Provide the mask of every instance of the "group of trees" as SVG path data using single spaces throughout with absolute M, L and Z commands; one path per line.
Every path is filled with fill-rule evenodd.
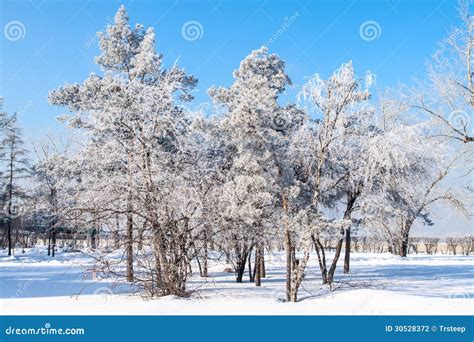
M 164 69 L 161 55 L 155 51 L 155 35 L 152 28 L 145 30 L 140 24 L 131 29 L 125 8 L 121 7 L 116 14 L 114 23 L 98 34 L 100 54 L 95 60 L 102 70 L 100 75 L 92 74 L 81 84 L 67 84 L 49 93 L 49 103 L 67 108 L 71 114 L 59 118 L 83 140 L 74 152 L 49 143 L 35 149 L 36 157 L 30 172 L 33 178 L 30 203 L 47 218 L 51 252 L 54 257 L 56 233 L 62 226 L 77 231 L 87 231 L 95 250 L 97 237 L 105 234 L 114 241 L 113 248 L 96 250 L 97 267 L 105 273 L 121 277 L 141 288 L 149 296 L 186 295 L 186 283 L 193 261 L 197 262 L 202 276 L 206 276 L 210 251 L 220 251 L 232 266 L 240 283 L 248 265 L 250 278 L 259 287 L 265 275 L 265 251 L 282 246 L 286 252 L 287 301 L 296 301 L 311 255 L 316 255 L 323 283 L 332 285 L 339 258 L 344 252 L 344 273 L 350 270 L 351 234 L 359 229 L 384 238 L 392 253 L 407 256 L 410 230 L 417 220 L 431 226 L 434 204 L 451 205 L 465 213 L 465 196 L 468 190 L 445 180 L 466 161 L 472 149 L 468 122 L 459 127 L 450 122 L 445 106 L 456 106 L 472 119 L 471 43 L 472 16 L 467 15 L 464 29 L 455 31 L 449 40 L 457 50 L 450 55 L 446 44 L 445 58 L 452 58 L 461 49 L 456 38 L 469 33 L 467 42 L 469 57 L 461 59 L 469 72 L 467 80 L 451 69 L 436 73 L 444 86 L 439 89 L 436 77 L 428 93 L 418 89 L 405 96 L 389 97 L 377 104 L 372 95 L 374 75 L 368 73 L 359 78 L 350 62 L 344 64 L 326 80 L 316 74 L 305 83 L 296 102 L 283 105 L 281 96 L 291 83 L 283 60 L 263 47 L 250 53 L 234 73 L 234 82 L 228 87 L 212 87 L 208 92 L 213 104 L 210 114 L 188 110 L 185 104 L 191 100 L 197 79 L 176 65 Z M 2 159 L 11 170 L 3 173 L 5 203 L 11 203 L 17 192 L 14 179 L 24 174 L 21 142 L 15 118 L 3 115 Z M 409 114 L 427 111 L 431 116 L 420 121 Z M 437 98 L 425 101 L 426 93 Z M 329 259 L 328 247 L 335 251 Z M 111 258 L 119 252 L 123 258 Z M 443 139 L 447 134 L 456 140 Z M 335 241 L 330 247 L 324 241 Z

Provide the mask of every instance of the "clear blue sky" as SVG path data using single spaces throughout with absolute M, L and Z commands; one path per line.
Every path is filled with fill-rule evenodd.
M 92 60 L 98 53 L 96 34 L 111 21 L 120 4 L 125 4 L 133 25 L 137 22 L 154 27 L 157 35 L 157 50 L 165 55 L 165 61 L 168 66 L 179 57 L 179 64 L 199 79 L 194 105 L 208 100 L 206 90 L 212 85 L 229 85 L 232 81 L 232 72 L 250 51 L 259 47 L 276 34 L 276 38 L 269 44 L 270 51 L 278 53 L 287 63 L 287 71 L 297 88 L 306 77 L 317 72 L 327 76 L 343 62 L 352 60 L 358 73 L 364 74 L 366 69 L 377 73 L 377 87 L 393 86 L 400 82 L 408 82 L 414 76 L 423 77 L 426 61 L 436 48 L 436 43 L 444 37 L 449 28 L 458 24 L 455 1 L 438 0 L 322 1 L 313 0 L 285 1 L 230 1 L 226 0 L 192 1 L 155 1 L 145 0 L 125 1 L 71 0 L 67 1 L 39 0 L 20 1 L 1 0 L 1 25 L 2 23 L 0 94 L 5 97 L 5 107 L 8 112 L 18 111 L 27 137 L 36 137 L 52 127 L 56 131 L 60 126 L 54 118 L 66 110 L 47 105 L 47 93 L 66 82 L 82 82 L 90 72 L 98 71 Z M 198 21 L 203 29 L 202 38 L 191 41 L 182 38 L 182 25 L 189 21 Z M 380 27 L 380 36 L 371 42 L 361 38 L 360 25 L 367 21 L 375 21 Z M 16 40 L 7 39 L 5 29 L 13 21 L 21 22 L 24 35 Z M 283 27 L 285 19 L 293 17 L 288 28 Z M 287 96 L 293 96 L 294 88 Z

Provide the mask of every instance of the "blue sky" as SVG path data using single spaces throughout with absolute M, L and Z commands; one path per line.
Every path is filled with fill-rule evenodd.
M 6 111 L 18 111 L 27 137 L 35 138 L 49 130 L 57 130 L 61 127 L 54 118 L 66 110 L 48 105 L 47 96 L 49 91 L 67 82 L 82 82 L 90 72 L 98 72 L 92 60 L 98 53 L 96 33 L 110 23 L 120 4 L 125 4 L 133 25 L 138 22 L 156 29 L 158 51 L 164 54 L 167 66 L 179 58 L 179 65 L 199 78 L 194 105 L 208 101 L 206 91 L 212 85 L 229 85 L 232 81 L 232 72 L 249 52 L 267 42 L 271 52 L 277 52 L 287 63 L 287 71 L 295 84 L 285 97 L 291 100 L 306 77 L 318 72 L 326 77 L 343 62 L 352 60 L 358 73 L 363 75 L 367 69 L 377 74 L 377 87 L 395 86 L 398 82 L 409 82 L 412 77 L 423 77 L 427 58 L 435 51 L 437 42 L 444 37 L 449 28 L 458 24 L 455 1 L 438 0 L 322 1 L 313 0 L 283 1 L 230 1 L 226 0 L 194 1 L 160 1 L 138 0 L 131 1 L 43 0 L 16 1 L 2 0 L 0 21 L 2 25 L 0 95 L 4 96 Z M 184 39 L 182 32 L 183 24 L 196 20 L 202 27 L 200 38 L 193 40 Z M 375 21 L 377 33 L 374 40 L 364 40 L 360 33 L 361 24 Z M 20 39 L 7 39 L 6 26 L 13 21 L 22 23 Z M 284 27 L 285 19 L 290 25 Z

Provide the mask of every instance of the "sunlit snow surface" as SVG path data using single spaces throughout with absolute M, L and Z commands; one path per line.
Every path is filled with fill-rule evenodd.
M 18 249 L 13 257 L 0 256 L 0 313 L 5 315 L 22 314 L 48 315 L 55 314 L 119 314 L 198 315 L 202 314 L 245 315 L 290 315 L 413 314 L 453 314 L 474 314 L 474 256 L 434 255 L 411 255 L 405 259 L 389 254 L 353 253 L 351 261 L 351 275 L 341 275 L 342 261 L 338 267 L 337 282 L 332 291 L 321 285 L 316 261 L 314 256 L 299 294 L 300 303 L 284 303 L 285 275 L 284 253 L 266 254 L 267 275 L 259 289 L 249 282 L 247 274 L 244 283 L 236 284 L 234 275 L 223 272 L 227 266 L 223 260 L 212 260 L 208 279 L 199 278 L 197 265 L 194 269 L 195 273 L 190 278 L 188 289 L 192 292 L 189 298 L 182 299 L 171 296 L 150 300 L 144 299 L 126 284 L 118 284 L 112 279 L 101 279 L 100 273 L 94 279 L 90 270 L 94 263 L 93 258 L 84 254 L 59 252 L 54 259 L 47 257 L 44 248 L 27 249 L 23 254 Z

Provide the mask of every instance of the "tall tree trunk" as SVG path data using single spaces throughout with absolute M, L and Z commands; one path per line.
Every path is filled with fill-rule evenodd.
M 119 235 L 120 229 L 120 225 L 119 214 L 116 214 L 116 232 L 115 230 L 113 237 L 114 235 L 114 240 L 113 245 L 114 243 L 114 249 L 118 249 L 120 244 L 120 233 Z
M 308 263 L 310 254 L 309 253 L 309 249 L 305 247 L 304 252 L 304 254 L 302 260 L 295 263 L 296 267 L 293 271 L 294 274 L 292 278 L 291 287 L 290 300 L 293 302 L 297 302 L 298 298 L 298 291 L 301 284 L 304 278 L 305 274 L 304 272 L 307 264 Z
M 55 257 L 56 243 L 56 227 L 54 226 L 52 227 L 51 236 L 51 256 L 54 257 Z
M 330 268 L 328 274 L 327 280 L 328 284 L 332 284 L 334 277 L 335 272 L 337 265 L 342 249 L 344 238 L 347 236 L 346 231 L 350 226 L 349 227 L 341 230 L 341 235 L 337 243 L 336 248 L 335 255 Z M 344 214 L 344 220 L 350 220 L 352 212 L 357 197 L 351 194 L 347 194 L 347 199 L 346 210 Z M 349 242 L 349 246 L 346 250 L 347 258 L 350 258 L 350 240 Z
M 345 237 L 341 236 L 336 246 L 335 256 L 334 257 L 327 275 L 327 282 L 328 284 L 332 284 L 339 257 L 341 252 L 344 239 L 344 238 Z
M 8 214 L 7 221 L 7 229 L 8 251 L 8 256 L 12 256 L 12 250 L 13 246 L 12 239 L 12 209 L 13 187 L 13 178 L 14 170 L 13 172 L 14 160 L 14 156 L 13 152 L 14 146 L 12 141 L 11 151 L 9 161 L 9 180 L 8 197 L 7 216 Z
M 409 241 L 409 230 L 405 230 L 402 237 L 400 246 L 399 251 L 399 255 L 402 257 L 406 257 L 408 253 Z
M 295 266 L 296 262 L 295 257 L 295 248 L 292 244 L 289 224 L 286 219 L 284 223 L 285 227 L 285 239 L 286 261 L 286 300 L 297 302 L 297 293 L 299 285 L 298 282 L 298 276 L 301 276 L 301 281 L 303 276 L 304 275 L 297 272 L 294 276 L 292 272 L 295 272 Z M 284 193 L 282 195 L 282 207 L 286 214 L 289 210 L 288 202 L 286 197 Z M 295 281 L 295 284 L 292 282 Z
M 249 280 L 250 282 L 254 282 L 254 277 L 252 271 L 251 256 L 252 258 L 252 247 L 249 252 L 248 259 L 248 264 Z
M 399 251 L 399 255 L 403 257 L 406 257 L 409 251 L 409 234 L 412 226 L 415 219 L 413 218 L 408 218 L 404 223 L 403 221 L 402 232 L 402 237 L 400 243 Z
M 289 302 L 291 299 L 291 277 L 293 262 L 291 250 L 291 238 L 289 229 L 286 226 L 285 233 L 285 240 L 286 262 L 286 300 Z
M 203 252 L 203 260 L 202 273 L 202 277 L 208 277 L 208 237 L 207 228 L 204 232 Z
M 132 282 L 134 278 L 133 265 L 133 219 L 131 209 L 131 201 L 130 198 L 128 203 L 127 220 L 127 235 L 126 248 L 127 268 L 126 273 L 127 271 L 127 281 Z
M 349 225 L 345 233 L 345 248 L 344 267 L 343 272 L 347 274 L 350 270 L 350 264 L 351 242 L 351 226 Z M 347 201 L 346 210 L 344 215 L 344 219 L 351 219 L 352 211 L 353 211 L 355 202 L 359 196 L 359 193 L 351 194 L 353 193 L 347 193 Z
M 155 237 L 154 245 L 155 253 L 155 262 L 156 282 L 156 290 L 157 292 L 161 289 L 163 288 L 163 277 L 161 259 L 161 255 L 160 253 L 161 249 L 159 245 L 159 243 Z
M 255 260 L 255 285 L 257 286 L 261 286 L 261 250 L 260 252 L 261 247 L 257 246 L 259 247 L 256 247 Z
M 247 246 L 241 246 L 238 242 L 234 247 L 235 254 L 236 258 L 235 273 L 236 271 L 236 282 L 238 283 L 242 283 L 243 279 L 243 275 L 245 272 L 245 270 L 247 262 L 247 258 L 249 254 L 249 249 L 248 251 Z
M 7 230 L 7 234 L 8 252 L 8 256 L 11 256 L 12 254 L 12 240 L 11 225 L 11 221 L 12 221 L 11 217 L 7 217 L 6 222 Z M 9 205 L 10 207 L 10 204 Z
M 350 270 L 350 262 L 351 242 L 351 227 L 349 226 L 346 231 L 345 240 L 345 249 L 344 266 L 343 273 L 347 274 Z
M 48 248 L 47 255 L 50 256 L 51 254 L 51 241 L 52 233 L 53 232 L 49 231 L 48 236 Z
M 286 228 L 285 233 L 285 239 L 286 261 L 286 297 L 287 301 L 291 301 L 291 287 L 292 267 L 293 262 L 292 258 L 292 254 L 291 237 L 288 228 Z
M 298 265 L 297 266 L 298 262 L 298 261 L 296 257 L 296 247 L 294 246 L 291 247 L 292 263 L 292 269 L 295 270 Z
M 92 251 L 96 250 L 96 232 L 95 228 L 94 228 L 91 233 L 90 240 L 91 249 L 94 250 Z
M 236 282 L 238 283 L 242 283 L 243 279 L 243 275 L 245 271 L 245 268 L 247 259 L 247 255 L 245 255 L 245 258 L 239 258 L 239 260 L 236 266 Z
M 399 251 L 399 255 L 402 257 L 406 257 L 408 253 L 408 237 L 403 236 L 402 242 Z
M 126 215 L 127 219 L 126 230 L 126 256 L 127 260 L 126 265 L 126 274 L 128 282 L 132 282 L 134 278 L 133 263 L 134 259 L 133 252 L 133 213 L 132 198 L 133 200 L 132 192 L 132 188 L 133 182 L 131 166 L 132 168 L 132 155 L 129 151 L 127 155 L 128 161 L 128 177 L 127 182 L 129 189 L 128 188 L 127 205 L 127 211 Z
M 145 227 L 141 228 L 143 229 L 137 229 L 138 236 L 137 239 L 137 249 L 140 251 L 142 251 L 143 247 L 143 233 L 145 229 Z
M 260 264 L 260 272 L 261 278 L 265 278 L 266 276 L 265 259 L 264 253 L 264 249 L 262 246 L 261 250 L 261 254 L 260 252 L 261 257 Z
M 321 243 L 319 239 L 313 235 L 311 236 L 317 255 L 318 259 L 318 263 L 320 268 L 322 278 L 322 282 L 323 284 L 327 284 L 327 269 L 325 253 L 324 247 Z

